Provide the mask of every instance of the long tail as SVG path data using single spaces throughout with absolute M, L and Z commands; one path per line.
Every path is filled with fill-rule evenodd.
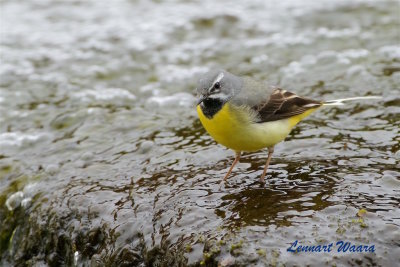
M 326 106 L 331 105 L 337 106 L 341 105 L 345 105 L 344 104 L 343 102 L 356 100 L 373 99 L 380 99 L 383 97 L 379 96 L 366 96 L 364 97 L 356 97 L 340 99 L 333 100 L 329 100 L 322 103 L 322 105 Z

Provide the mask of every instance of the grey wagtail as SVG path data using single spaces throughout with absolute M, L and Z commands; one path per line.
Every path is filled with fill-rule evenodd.
M 253 152 L 268 147 L 268 156 L 260 182 L 265 183 L 265 176 L 276 144 L 284 140 L 294 126 L 320 107 L 328 105 L 343 105 L 343 101 L 364 99 L 381 98 L 376 96 L 357 97 L 325 101 L 320 101 L 302 97 L 277 87 L 269 87 L 252 79 L 238 77 L 224 70 L 214 70 L 207 73 L 198 80 L 197 91 L 200 97 L 197 104 L 197 110 L 201 123 L 209 134 L 219 143 L 235 151 L 236 157 L 224 178 L 224 182 L 228 178 L 233 168 L 239 160 L 242 152 Z

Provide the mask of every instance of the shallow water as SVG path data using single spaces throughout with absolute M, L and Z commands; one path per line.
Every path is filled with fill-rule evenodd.
M 393 266 L 400 260 L 400 137 L 399 133 L 400 105 L 400 5 L 398 1 L 268 1 L 254 1 L 233 4 L 223 1 L 173 1 L 169 2 L 121 1 L 62 1 L 1 1 L 0 130 L 0 243 L 2 265 L 133 265 L 171 266 L 181 264 L 237 265 L 250 266 L 279 265 L 370 265 Z M 233 152 L 218 145 L 207 135 L 198 120 L 195 110 L 195 83 L 198 76 L 213 67 L 222 67 L 236 74 L 247 75 L 315 99 L 330 99 L 369 95 L 382 95 L 384 99 L 349 103 L 345 106 L 324 108 L 297 126 L 285 141 L 276 147 L 264 188 L 258 181 L 267 156 L 265 151 L 245 155 L 225 187 L 220 187 L 221 180 L 233 160 Z M 343 240 L 354 244 L 375 245 L 375 253 L 288 253 L 287 248 L 296 240 L 305 245 L 326 244 Z M 366 215 L 356 216 L 361 209 L 366 209 Z

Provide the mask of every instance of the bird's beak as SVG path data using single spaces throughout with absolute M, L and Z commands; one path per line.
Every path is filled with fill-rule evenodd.
M 200 95 L 200 97 L 198 101 L 197 100 L 197 105 L 201 104 L 204 100 L 208 98 L 208 95 Z

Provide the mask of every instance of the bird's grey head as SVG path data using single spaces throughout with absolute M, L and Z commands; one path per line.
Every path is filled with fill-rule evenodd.
M 239 93 L 243 85 L 242 79 L 224 70 L 212 70 L 201 77 L 198 81 L 197 88 L 197 92 L 200 97 L 198 103 L 199 104 L 208 99 L 218 100 L 224 103 L 228 101 L 235 95 Z

